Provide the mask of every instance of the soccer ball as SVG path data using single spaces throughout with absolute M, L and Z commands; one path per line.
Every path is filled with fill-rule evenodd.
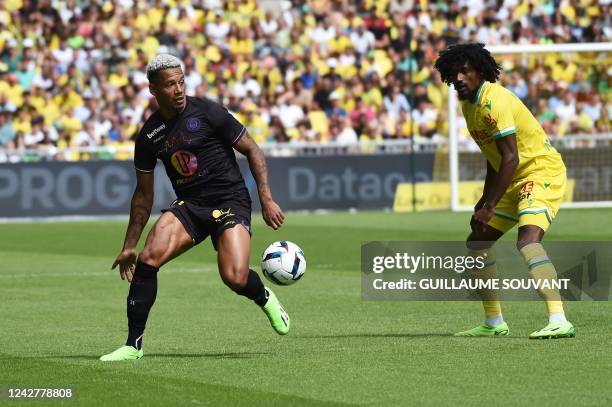
M 265 277 L 271 282 L 278 285 L 289 285 L 293 284 L 301 278 L 306 270 L 306 260 L 303 252 L 296 244 L 289 241 L 278 241 L 271 244 L 264 252 L 262 256 L 262 270 Z

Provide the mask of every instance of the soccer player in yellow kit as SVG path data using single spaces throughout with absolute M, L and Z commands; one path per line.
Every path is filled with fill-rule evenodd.
M 519 227 L 517 246 L 535 280 L 549 280 L 557 278 L 557 273 L 541 243 L 542 238 L 556 215 L 565 192 L 566 180 L 566 169 L 560 154 L 555 150 L 541 126 L 528 109 L 513 93 L 496 83 L 501 68 L 482 44 L 457 44 L 450 46 L 440 53 L 435 65 L 443 81 L 457 90 L 469 132 L 487 159 L 487 173 L 482 197 L 476 205 L 470 223 L 472 231 L 467 240 L 467 247 L 476 255 L 487 255 L 487 262 L 484 269 L 479 271 L 481 278 L 491 278 L 495 273 L 495 263 L 491 248 L 498 239 L 518 223 Z M 544 289 L 539 291 L 545 301 L 549 315 L 549 323 L 545 327 L 530 334 L 530 339 L 559 338 L 575 337 L 575 328 L 566 318 L 558 290 Z M 483 299 L 485 314 L 485 324 L 458 333 L 454 336 L 504 336 L 509 334 L 509 329 L 503 317 L 499 300 L 496 294 Z

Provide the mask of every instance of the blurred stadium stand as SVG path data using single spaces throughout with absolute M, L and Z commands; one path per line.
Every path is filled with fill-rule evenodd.
M 609 0 L 532 0 L 462 1 L 370 0 L 354 1 L 198 0 L 122 0 L 100 1 L 78 0 L 0 0 L 0 162 L 41 160 L 129 159 L 137 129 L 155 107 L 144 73 L 147 61 L 158 52 L 171 52 L 184 61 L 188 94 L 216 99 L 239 117 L 259 144 L 273 146 L 277 155 L 394 151 L 410 146 L 405 140 L 411 135 L 424 150 L 445 141 L 447 132 L 446 89 L 431 67 L 437 52 L 453 42 L 479 41 L 489 45 L 539 43 L 608 42 L 612 35 Z M 551 136 L 559 139 L 569 134 L 611 132 L 610 58 L 578 54 L 548 54 L 528 57 L 516 56 L 499 57 L 505 72 L 501 81 L 529 106 Z

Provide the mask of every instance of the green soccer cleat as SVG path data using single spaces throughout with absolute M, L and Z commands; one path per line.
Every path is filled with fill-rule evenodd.
M 275 295 L 270 289 L 266 287 L 266 290 L 268 294 L 268 299 L 265 305 L 261 307 L 264 312 L 268 318 L 274 330 L 280 335 L 284 335 L 288 333 L 290 328 L 290 318 L 289 316 L 280 303 Z
M 508 326 L 505 322 L 495 326 L 491 326 L 484 324 L 468 330 L 459 332 L 454 334 L 455 337 L 486 337 L 505 336 L 509 336 L 509 330 Z
M 550 323 L 545 327 L 540 330 L 534 332 L 529 335 L 529 339 L 549 339 L 568 338 L 572 338 L 576 336 L 576 331 L 573 325 L 568 321 L 560 323 L 558 322 L 554 323 Z
M 142 349 L 138 351 L 135 347 L 125 345 L 110 353 L 102 356 L 100 358 L 101 361 L 117 361 L 134 360 L 142 358 L 144 353 Z

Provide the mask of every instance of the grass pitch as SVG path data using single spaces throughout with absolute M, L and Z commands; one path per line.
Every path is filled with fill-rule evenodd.
M 608 302 L 565 303 L 567 314 L 577 328 L 577 338 L 565 340 L 529 341 L 527 335 L 547 322 L 544 304 L 533 302 L 508 302 L 503 309 L 511 330 L 511 337 L 490 339 L 452 338 L 451 333 L 482 322 L 481 304 L 474 302 L 363 302 L 360 297 L 360 241 L 365 240 L 463 240 L 467 234 L 469 214 L 431 213 L 402 215 L 374 212 L 353 214 L 290 215 L 281 231 L 273 232 L 255 214 L 252 263 L 259 270 L 259 254 L 272 240 L 293 240 L 305 250 L 309 269 L 298 285 L 274 289 L 292 316 L 292 331 L 286 338 L 275 335 L 260 309 L 225 288 L 217 274 L 214 253 L 209 240 L 167 265 L 160 274 L 158 298 L 150 317 L 144 341 L 145 358 L 131 363 L 101 363 L 97 358 L 123 344 L 126 333 L 125 300 L 129 286 L 109 269 L 121 246 L 126 222 L 0 224 L 0 274 L 1 310 L 0 387 L 74 387 L 77 398 L 60 403 L 70 406 L 145 405 L 336 405 L 359 404 L 382 405 L 612 405 L 610 347 L 612 335 L 612 305 Z M 546 239 L 565 240 L 610 240 L 611 210 L 562 210 Z

